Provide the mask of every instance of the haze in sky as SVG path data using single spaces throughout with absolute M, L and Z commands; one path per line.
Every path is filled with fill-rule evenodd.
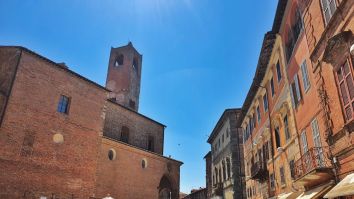
M 189 192 L 193 188 L 205 187 L 205 164 L 203 157 L 211 149 L 206 140 L 225 108 L 241 107 L 253 78 L 264 34 L 271 29 L 277 2 L 276 0 L 252 0 L 248 1 L 234 0 L 107 0 L 103 1 L 93 0 L 44 0 L 34 1 L 12 0 L 0 0 L 0 45 L 19 45 L 30 49 L 56 62 L 65 62 L 70 69 L 104 86 L 105 84 L 110 48 L 125 45 L 130 41 L 143 56 L 142 75 L 140 102 L 140 112 L 166 125 L 165 134 L 164 155 L 184 162 L 181 168 L 181 192 Z

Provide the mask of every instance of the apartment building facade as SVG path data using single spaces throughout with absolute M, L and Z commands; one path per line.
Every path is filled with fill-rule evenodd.
M 272 29 L 265 37 L 254 79 L 242 109 L 244 115 L 240 121 L 244 132 L 244 153 L 246 177 L 247 198 L 312 198 L 325 197 L 330 198 L 342 196 L 349 197 L 353 196 L 354 185 L 350 184 L 354 179 L 353 122 L 353 102 L 354 96 L 353 75 L 353 67 L 354 41 L 353 32 L 354 24 L 353 19 L 354 1 L 346 0 L 302 0 L 292 1 L 280 0 L 278 6 Z

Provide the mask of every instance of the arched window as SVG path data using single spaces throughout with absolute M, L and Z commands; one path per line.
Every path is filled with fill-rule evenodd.
M 138 71 L 138 62 L 137 58 L 134 58 L 133 61 L 132 67 L 137 73 Z
M 115 61 L 114 66 L 117 67 L 123 65 L 124 61 L 124 57 L 121 53 L 120 55 L 118 55 Z
M 231 167 L 230 158 L 226 158 L 227 173 L 228 179 L 232 178 L 231 177 Z
M 122 142 L 129 143 L 129 128 L 125 126 L 123 126 L 121 130 L 121 139 L 120 139 Z
M 225 162 L 226 161 L 222 160 L 222 168 L 223 172 L 222 170 L 223 176 L 223 181 L 227 180 L 226 179 L 226 173 Z
M 217 171 L 219 171 L 219 181 L 221 184 L 222 180 L 222 168 L 221 168 Z
M 216 182 L 217 184 L 219 180 L 218 169 L 217 168 L 214 169 L 216 176 Z

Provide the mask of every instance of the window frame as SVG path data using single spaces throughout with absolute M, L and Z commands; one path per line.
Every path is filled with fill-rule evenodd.
M 307 93 L 311 86 L 311 82 L 310 82 L 308 70 L 306 58 L 302 63 L 300 67 L 302 75 L 303 85 L 305 92 L 306 93 Z
M 260 123 L 261 119 L 261 116 L 259 104 L 256 108 L 257 116 L 258 123 Z
M 68 115 L 69 113 L 71 101 L 71 98 L 65 95 L 60 95 L 59 101 L 57 105 L 57 112 L 63 114 Z M 63 108 L 64 104 L 65 106 L 63 110 Z M 65 101 L 65 105 L 64 103 Z
M 271 94 L 273 98 L 275 94 L 275 90 L 274 79 L 275 78 L 271 77 L 270 81 L 269 85 L 270 83 Z
M 286 115 L 283 117 L 284 129 L 285 137 L 287 142 L 291 139 L 291 135 L 289 127 L 289 120 L 288 115 Z
M 279 169 L 280 182 L 282 186 L 285 186 L 286 185 L 286 181 L 285 174 L 284 166 L 281 166 Z
M 301 138 L 303 153 L 304 155 L 307 151 L 308 153 L 308 144 L 307 139 L 306 130 L 303 130 L 300 136 Z
M 323 17 L 325 27 L 327 27 L 327 26 L 331 20 L 334 14 L 337 9 L 337 4 L 336 0 L 320 0 L 321 10 Z M 334 1 L 335 6 L 333 12 L 330 6 L 332 1 L 333 3 Z M 328 20 L 326 17 L 326 11 L 329 10 L 329 11 L 330 16 Z M 324 6 L 323 1 L 326 1 L 327 7 Z
M 282 78 L 281 67 L 279 60 L 278 59 L 276 66 L 277 78 L 278 84 L 280 82 Z
M 354 83 L 354 79 L 353 72 L 354 72 L 352 60 L 349 56 L 348 58 L 346 58 L 344 63 L 341 64 L 335 72 L 335 77 L 338 91 L 340 96 L 341 106 L 343 113 L 344 119 L 346 124 L 349 123 L 354 120 L 354 96 L 351 100 L 350 91 L 348 85 L 348 83 L 347 78 L 351 76 L 352 78 L 352 83 Z M 344 84 L 344 88 L 346 92 L 347 97 L 346 95 L 348 101 L 346 105 L 344 102 L 344 100 L 343 93 L 341 87 L 342 82 Z M 351 109 L 351 118 L 348 118 L 346 111 L 347 107 Z M 347 74 L 344 74 L 344 68 L 347 63 L 348 65 L 349 70 Z M 338 72 L 341 71 L 342 80 L 339 80 L 339 77 Z
M 264 112 L 266 113 L 268 111 L 269 107 L 269 103 L 267 95 L 267 94 L 266 92 L 263 96 L 263 102 Z

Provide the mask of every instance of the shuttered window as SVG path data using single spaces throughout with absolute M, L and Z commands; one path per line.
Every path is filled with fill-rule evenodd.
M 301 134 L 302 148 L 303 146 L 303 153 L 306 153 L 308 150 L 308 145 L 306 135 L 306 131 L 303 131 Z
M 295 107 L 296 108 L 299 104 L 299 103 L 301 100 L 301 92 L 299 84 L 298 76 L 299 75 L 295 74 L 293 83 L 291 84 L 290 89 L 291 98 L 292 102 Z
M 348 122 L 352 120 L 353 118 L 354 95 L 353 75 L 353 69 L 349 60 L 347 60 L 339 69 L 337 72 L 337 83 L 340 91 L 342 104 L 345 117 L 345 120 Z
M 319 128 L 317 119 L 315 118 L 311 123 L 311 125 L 313 137 L 315 147 L 321 147 L 322 144 L 321 143 Z
M 306 91 L 310 88 L 310 84 L 308 72 L 306 61 L 306 59 L 301 65 L 302 76 L 304 88 L 305 92 Z
M 336 3 L 335 1 L 337 0 L 321 0 L 323 14 L 324 16 L 326 26 L 329 22 L 331 18 L 336 10 Z

